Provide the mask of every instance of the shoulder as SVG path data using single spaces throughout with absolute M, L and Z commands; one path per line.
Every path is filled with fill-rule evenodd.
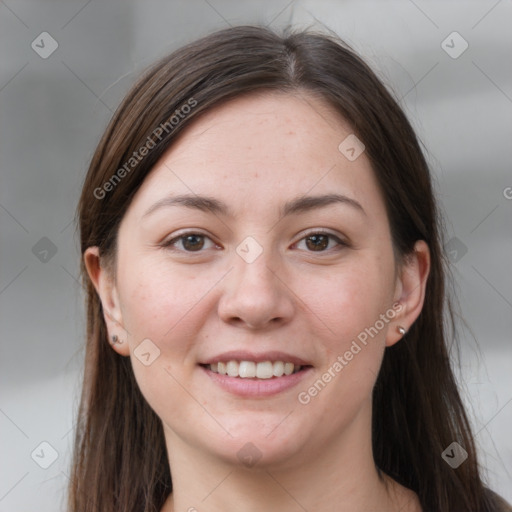
M 500 496 L 491 490 L 486 488 L 486 495 L 488 502 L 491 506 L 489 510 L 493 512 L 512 512 L 512 506 Z

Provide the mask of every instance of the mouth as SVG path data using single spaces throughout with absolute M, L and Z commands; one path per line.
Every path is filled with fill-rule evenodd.
M 273 379 L 298 373 L 310 367 L 310 365 L 300 365 L 287 361 L 266 361 L 260 362 L 244 360 L 239 361 L 235 360 L 221 361 L 209 364 L 201 364 L 200 366 L 214 373 L 231 377 L 243 379 Z
M 313 366 L 306 361 L 289 354 L 281 352 L 267 352 L 263 354 L 256 354 L 245 351 L 232 351 L 200 363 L 199 366 L 211 382 L 233 395 L 244 398 L 258 399 L 280 394 L 298 385 L 313 370 Z

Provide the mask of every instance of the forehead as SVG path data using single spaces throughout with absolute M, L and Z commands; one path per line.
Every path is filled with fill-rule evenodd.
M 352 131 L 349 125 L 325 100 L 313 97 L 305 92 L 297 92 L 293 94 L 279 92 L 265 93 L 259 92 L 234 99 L 203 114 L 201 118 L 188 127 L 184 135 L 167 153 L 176 163 L 182 158 L 191 159 L 190 146 L 196 143 L 197 159 L 201 159 L 201 153 L 220 156 L 231 161 L 243 161 L 243 168 L 250 168 L 253 161 L 256 166 L 266 161 L 269 167 L 277 156 L 285 162 L 305 156 L 319 158 L 320 149 L 330 149 L 329 154 L 338 156 L 337 148 L 342 139 Z
M 155 165 L 134 198 L 133 207 L 140 216 L 147 205 L 165 196 L 185 193 L 214 195 L 240 212 L 249 209 L 262 211 L 265 205 L 273 208 L 277 202 L 283 203 L 292 197 L 308 194 L 343 193 L 383 213 L 383 204 L 370 163 L 364 153 L 351 162 L 338 148 L 353 133 L 350 125 L 324 101 L 302 92 L 294 94 L 276 93 L 254 94 L 234 99 L 205 113 L 188 127 Z

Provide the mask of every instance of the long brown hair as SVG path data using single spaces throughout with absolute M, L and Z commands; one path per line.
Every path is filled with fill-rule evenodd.
M 492 510 L 480 476 L 472 433 L 451 369 L 447 346 L 448 329 L 453 321 L 445 291 L 447 263 L 443 255 L 440 223 L 429 170 L 415 134 L 401 108 L 363 60 L 338 38 L 308 31 L 278 33 L 257 26 L 241 26 L 219 31 L 185 46 L 153 65 L 134 85 L 117 110 L 95 152 L 84 183 L 78 211 L 82 255 L 89 246 L 98 246 L 102 260 L 115 265 L 116 241 L 119 224 L 131 200 L 151 169 L 180 133 L 201 114 L 233 98 L 256 91 L 307 92 L 325 99 L 349 124 L 364 144 L 386 203 L 394 248 L 399 259 L 411 253 L 416 240 L 425 240 L 430 248 L 431 264 L 423 310 L 402 341 L 386 351 L 373 394 L 373 448 L 376 467 L 418 494 L 424 511 L 449 512 L 487 512 Z M 136 383 L 129 358 L 121 357 L 110 347 L 100 300 L 81 260 L 81 269 L 87 304 L 87 334 L 84 381 L 77 426 L 69 496 L 69 512 L 159 512 L 173 487 L 161 422 L 145 400 Z M 456 469 L 452 469 L 440 455 L 454 440 L 464 448 L 469 458 Z M 142 159 L 131 160 L 143 145 L 149 148 Z

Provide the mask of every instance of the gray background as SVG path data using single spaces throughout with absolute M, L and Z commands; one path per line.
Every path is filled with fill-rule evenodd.
M 448 249 L 451 255 L 463 315 L 468 324 L 461 336 L 463 372 L 459 375 L 490 486 L 512 502 L 512 355 L 511 190 L 512 134 L 512 5 L 510 1 L 325 1 L 260 1 L 194 0 L 190 1 L 82 0 L 42 1 L 0 0 L 0 125 L 1 163 L 0 216 L 1 395 L 0 400 L 0 512 L 63 510 L 75 411 L 78 401 L 84 337 L 83 299 L 77 278 L 79 254 L 73 219 L 80 186 L 93 151 L 111 115 L 137 74 L 161 55 L 209 31 L 243 23 L 264 23 L 276 28 L 289 24 L 322 29 L 327 25 L 363 54 L 400 100 L 424 144 L 435 175 L 439 197 L 446 216 Z M 442 42 L 456 30 L 470 46 L 455 59 L 442 48 Z M 48 58 L 42 58 L 31 46 L 33 41 L 42 46 L 40 34 L 47 31 L 59 46 Z M 47 470 L 39 466 L 51 463 L 52 451 L 40 442 L 48 442 L 59 456 Z M 447 38 L 452 53 L 462 48 L 463 41 Z

